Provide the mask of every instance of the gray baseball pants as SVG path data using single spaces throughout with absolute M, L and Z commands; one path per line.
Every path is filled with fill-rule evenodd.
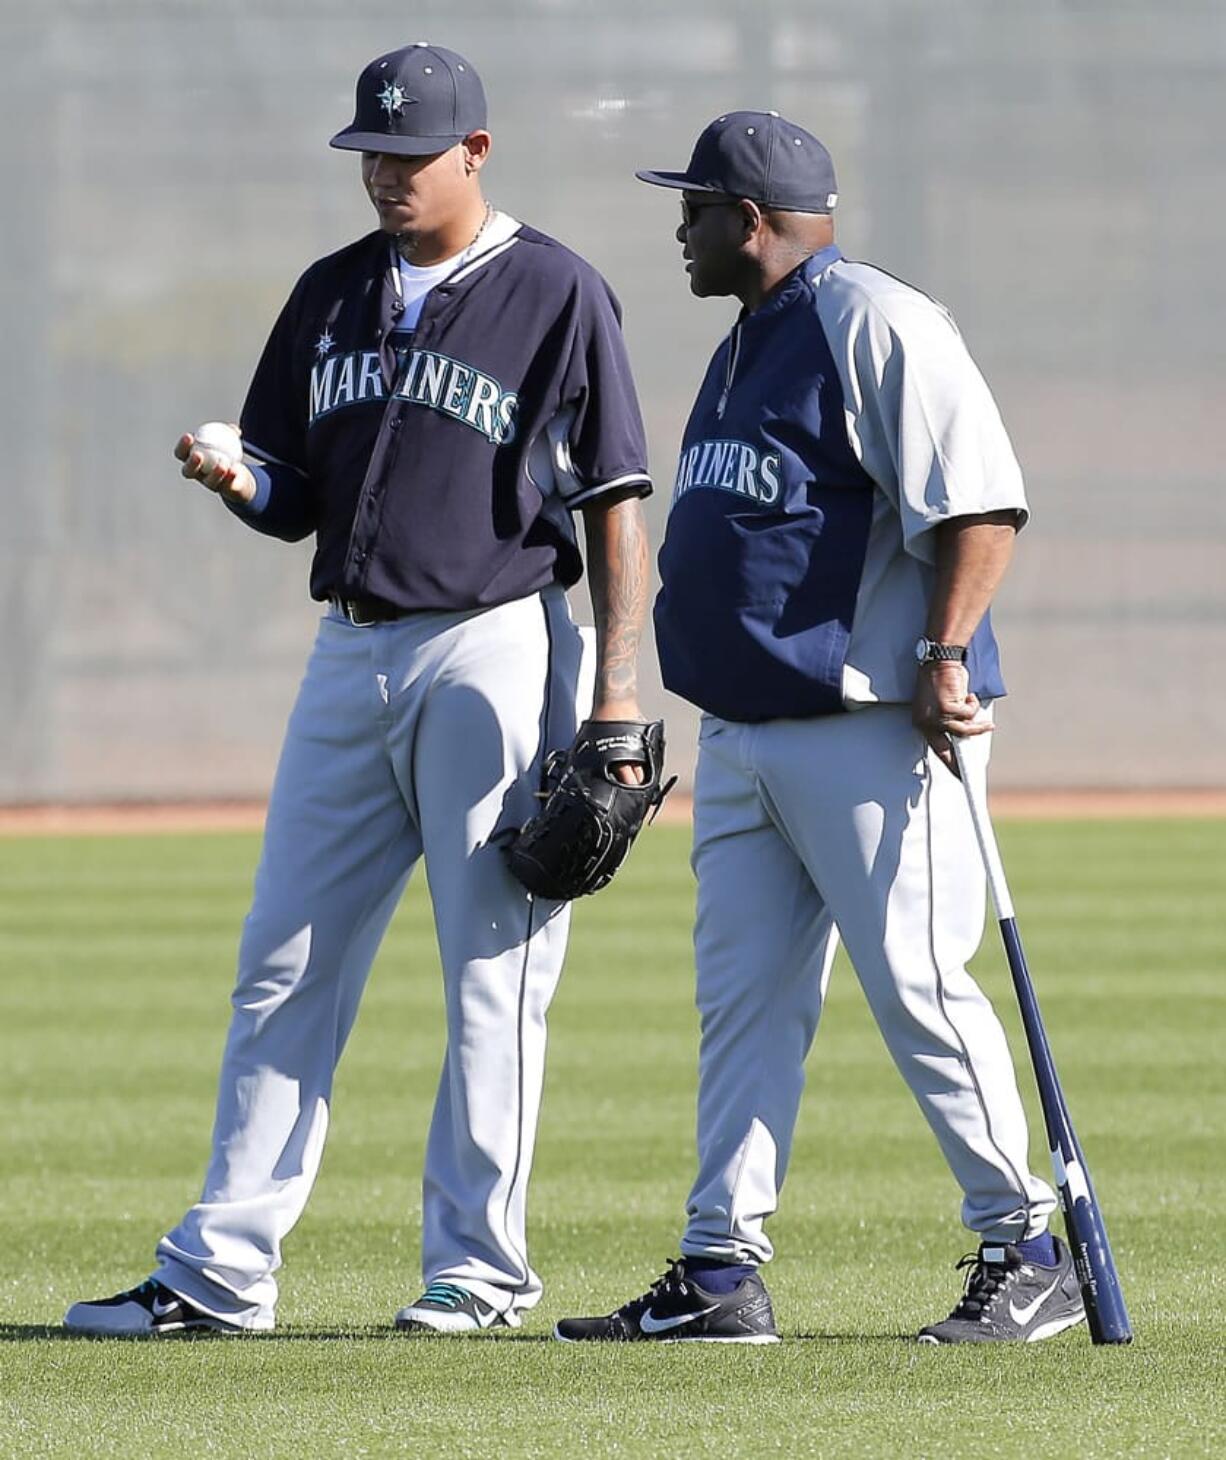
M 333 612 L 324 617 L 291 718 L 270 801 L 253 905 L 242 935 L 231 1025 L 221 1067 L 212 1154 L 200 1200 L 159 1244 L 157 1277 L 215 1316 L 255 1329 L 272 1327 L 283 1239 L 301 1215 L 318 1170 L 327 1132 L 334 1071 L 350 1032 L 373 958 L 414 866 L 425 855 L 443 973 L 448 1042 L 428 1142 L 423 1188 L 423 1277 L 460 1283 L 501 1311 L 532 1307 L 542 1289 L 525 1251 L 525 1203 L 544 1068 L 546 1013 L 560 974 L 570 917 L 567 906 L 533 901 L 507 871 L 492 836 L 532 815 L 543 752 L 574 737 L 584 654 L 560 588 L 478 613 L 421 613 L 386 624 L 357 628 Z
M 988 1000 L 966 970 L 984 927 L 985 879 L 962 787 L 928 750 L 904 705 L 885 705 L 818 719 L 744 724 L 703 717 L 695 791 L 693 864 L 699 885 L 696 929 L 697 997 L 702 1027 L 698 1113 L 699 1172 L 689 1199 L 683 1253 L 758 1264 L 773 1256 L 763 1225 L 778 1205 L 804 1082 L 803 1065 L 816 1032 L 838 940 L 841 936 L 890 1053 L 921 1108 L 962 1191 L 964 1223 L 987 1241 L 1016 1241 L 1043 1231 L 1056 1200 L 1049 1186 L 1029 1171 L 1027 1125 L 1004 1032 Z M 986 779 L 989 735 L 965 742 L 973 774 Z

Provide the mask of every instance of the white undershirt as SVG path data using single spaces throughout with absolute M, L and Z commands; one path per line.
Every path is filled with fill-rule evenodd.
M 401 258 L 400 267 L 404 312 L 398 322 L 398 328 L 409 330 L 415 329 L 421 313 L 425 297 L 431 289 L 448 277 L 455 269 L 462 253 L 431 265 L 423 266 L 414 265 Z

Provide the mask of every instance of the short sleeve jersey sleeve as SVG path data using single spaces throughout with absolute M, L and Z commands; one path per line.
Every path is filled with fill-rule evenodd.
M 308 378 L 297 362 L 307 357 L 297 346 L 302 303 L 308 284 L 309 273 L 298 282 L 274 324 L 255 371 L 243 407 L 240 421 L 245 451 L 260 462 L 291 467 L 306 474 L 306 446 Z
M 563 410 L 549 428 L 555 483 L 567 506 L 574 509 L 612 492 L 646 495 L 651 491 L 645 434 L 621 326 L 621 310 L 616 298 L 603 279 L 592 270 L 581 277 L 576 304 L 577 316 L 572 348 L 561 390 Z
M 850 290 L 832 325 L 839 347 L 834 351 L 843 379 L 849 437 L 863 467 L 899 511 L 906 551 L 926 562 L 935 558 L 930 529 L 951 518 L 1014 509 L 1021 527 L 1028 515 L 1022 475 L 995 402 L 948 312 L 928 296 L 892 280 L 883 290 Z

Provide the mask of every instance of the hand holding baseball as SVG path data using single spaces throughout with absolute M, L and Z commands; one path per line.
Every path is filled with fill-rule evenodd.
M 229 500 L 241 503 L 251 502 L 256 490 L 255 478 L 242 461 L 242 444 L 238 426 L 213 421 L 204 423 L 193 433 L 184 433 L 174 447 L 174 455 L 182 463 L 181 474 L 187 479 L 200 481 L 203 486 Z

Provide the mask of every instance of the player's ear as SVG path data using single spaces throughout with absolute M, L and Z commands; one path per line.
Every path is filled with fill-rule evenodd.
M 754 201 L 746 199 L 741 199 L 738 205 L 743 238 L 746 242 L 755 235 L 763 224 L 764 218 L 763 212 Z
M 477 130 L 465 137 L 460 145 L 465 172 L 470 175 L 480 170 L 488 158 L 492 143 L 491 133 L 484 130 Z

